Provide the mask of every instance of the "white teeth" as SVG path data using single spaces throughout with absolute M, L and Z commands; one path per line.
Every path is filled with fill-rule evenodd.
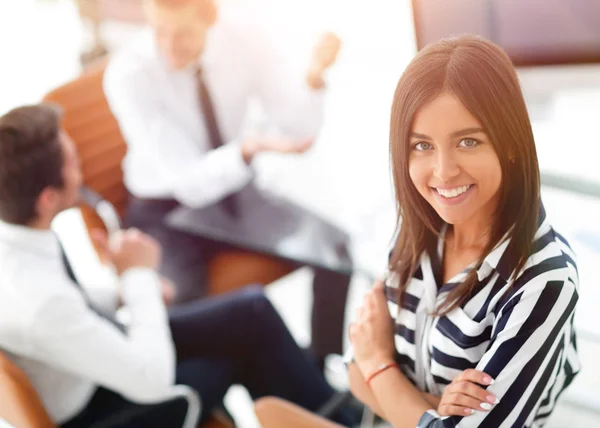
M 442 189 L 436 188 L 437 192 L 441 195 L 447 198 L 452 198 L 456 197 L 465 192 L 472 186 L 470 185 L 466 185 L 464 186 L 452 189 Z

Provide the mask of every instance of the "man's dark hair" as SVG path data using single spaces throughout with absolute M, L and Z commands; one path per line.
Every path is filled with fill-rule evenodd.
M 0 118 L 0 219 L 11 224 L 27 225 L 37 218 L 36 202 L 42 191 L 48 187 L 62 188 L 64 183 L 63 178 L 63 166 L 64 158 L 60 140 L 60 109 L 48 104 L 35 105 L 20 107 L 12 110 Z

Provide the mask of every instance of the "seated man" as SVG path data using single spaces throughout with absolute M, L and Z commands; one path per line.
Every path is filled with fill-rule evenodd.
M 234 215 L 243 215 L 236 203 L 235 194 L 253 181 L 253 160 L 262 153 L 301 154 L 310 148 L 321 124 L 326 71 L 336 59 L 340 40 L 332 34 L 325 35 L 306 61 L 282 55 L 260 28 L 256 28 L 229 11 L 217 10 L 214 0 L 144 0 L 150 28 L 114 56 L 106 70 L 104 88 L 110 108 L 118 121 L 128 147 L 123 166 L 125 184 L 131 195 L 125 223 L 149 234 L 161 243 L 166 254 L 159 270 L 177 285 L 176 302 L 188 301 L 206 295 L 205 267 L 207 258 L 224 247 L 204 239 L 168 228 L 164 221 L 165 216 L 178 206 L 201 207 L 217 203 Z M 345 304 L 350 277 L 317 268 L 313 284 L 312 347 L 321 362 L 328 353 L 341 353 Z M 244 126 L 253 99 L 259 101 L 270 124 L 276 126 L 286 138 L 245 137 Z
M 99 307 L 96 300 L 70 279 L 62 262 L 60 244 L 50 228 L 54 216 L 76 203 L 82 175 L 73 143 L 59 128 L 59 113 L 51 106 L 39 105 L 15 109 L 0 118 L 0 345 L 27 374 L 54 422 L 68 428 L 86 427 L 124 409 L 133 412 L 140 406 L 163 401 L 175 383 L 188 385 L 198 392 L 202 401 L 201 420 L 206 419 L 221 402 L 229 386 L 234 383 L 244 384 L 253 398 L 273 394 L 295 402 L 308 409 L 315 410 L 330 398 L 333 392 L 315 366 L 308 361 L 259 287 L 248 287 L 236 293 L 181 305 L 168 314 L 161 297 L 161 282 L 156 271 L 161 259 L 161 248 L 154 239 L 135 229 L 125 230 L 108 240 L 99 240 L 120 276 L 120 297 L 131 313 L 131 322 L 125 327 L 114 319 L 114 308 Z M 166 426 L 161 417 L 173 420 L 182 409 L 174 408 L 154 417 L 142 426 Z

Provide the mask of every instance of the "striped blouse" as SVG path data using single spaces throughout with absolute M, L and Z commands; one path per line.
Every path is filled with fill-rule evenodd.
M 441 396 L 445 387 L 465 369 L 472 368 L 485 372 L 495 378 L 495 383 L 487 388 L 501 400 L 490 412 L 477 411 L 472 416 L 442 418 L 433 410 L 426 412 L 419 421 L 418 428 L 475 427 L 542 427 L 550 415 L 561 392 L 569 385 L 580 368 L 577 354 L 575 332 L 573 324 L 575 306 L 578 299 L 578 275 L 573 253 L 566 240 L 549 225 L 542 207 L 533 250 L 521 274 L 515 278 L 505 256 L 508 241 L 503 242 L 487 256 L 477 272 L 480 287 L 474 296 L 460 307 L 441 317 L 430 315 L 448 292 L 465 278 L 469 268 L 438 288 L 436 274 L 440 272 L 444 240 L 440 237 L 437 255 L 423 254 L 418 267 L 401 299 L 401 311 L 397 304 L 399 295 L 397 278 L 393 274 L 386 283 L 386 293 L 391 314 L 396 321 L 395 330 L 396 358 L 403 372 L 420 390 Z

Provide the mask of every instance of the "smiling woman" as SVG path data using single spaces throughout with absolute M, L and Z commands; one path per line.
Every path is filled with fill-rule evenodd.
M 405 283 L 415 269 L 422 251 L 436 249 L 439 234 L 446 224 L 451 224 L 447 238 L 472 255 L 479 253 L 479 258 L 463 257 L 468 263 L 478 261 L 479 265 L 512 227 L 510 257 L 516 271 L 521 270 L 531 251 L 539 207 L 539 171 L 533 134 L 515 70 L 506 54 L 494 45 L 471 36 L 456 40 L 446 40 L 431 46 L 420 54 L 406 70 L 397 88 L 391 122 L 390 145 L 396 194 L 401 208 L 399 215 L 403 223 L 391 263 L 399 267 L 400 282 Z M 468 296 L 465 291 L 473 288 L 476 276 L 472 273 L 445 301 L 444 310 L 460 306 Z
M 453 428 L 542 427 L 554 409 L 557 399 L 580 370 L 573 321 L 578 295 L 578 276 L 574 255 L 565 239 L 550 226 L 540 199 L 539 170 L 532 131 L 515 70 L 505 53 L 493 43 L 471 35 L 438 41 L 421 51 L 406 69 L 397 86 L 391 115 L 390 148 L 398 211 L 398 237 L 391 254 L 388 277 L 367 292 L 350 328 L 353 359 L 348 366 L 351 390 L 355 396 L 397 428 Z M 267 422 L 275 414 L 289 427 L 320 426 L 313 417 L 279 403 L 267 402 L 259 412 Z
M 392 108 L 390 136 L 391 162 L 398 208 L 398 236 L 390 257 L 388 280 L 368 293 L 349 332 L 354 349 L 354 363 L 349 366 L 351 388 L 356 396 L 397 427 L 526 427 L 543 425 L 553 409 L 557 398 L 579 370 L 573 325 L 578 279 L 574 256 L 566 241 L 549 225 L 540 201 L 539 171 L 532 130 L 515 70 L 506 54 L 494 44 L 477 37 L 465 36 L 441 41 L 424 48 L 409 65 L 398 83 Z M 393 329 L 389 324 L 389 314 L 396 320 Z

